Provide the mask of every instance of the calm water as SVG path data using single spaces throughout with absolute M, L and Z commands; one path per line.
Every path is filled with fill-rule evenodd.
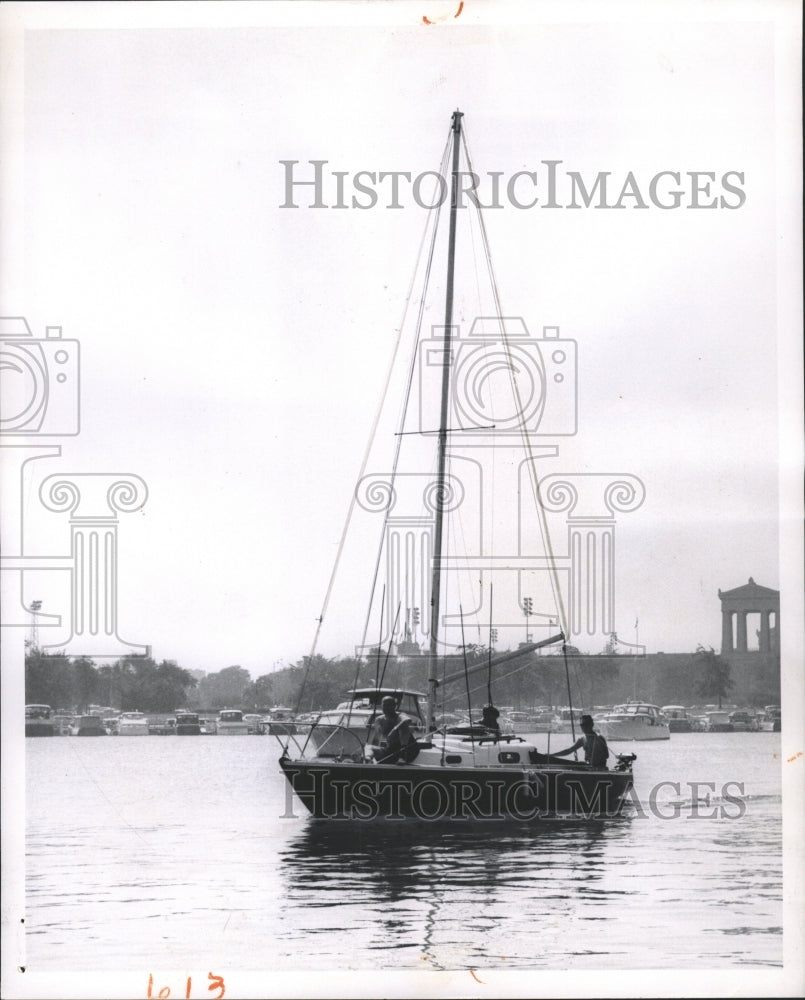
M 613 745 L 639 753 L 634 776 L 643 814 L 611 821 L 470 826 L 378 822 L 359 826 L 310 821 L 297 803 L 289 818 L 284 780 L 278 770 L 279 743 L 272 737 L 27 739 L 26 952 L 30 971 L 178 968 L 262 970 L 391 969 L 731 969 L 782 965 L 780 734 L 728 734 L 676 734 L 666 743 Z M 679 783 L 661 787 L 651 809 L 651 789 L 662 781 Z

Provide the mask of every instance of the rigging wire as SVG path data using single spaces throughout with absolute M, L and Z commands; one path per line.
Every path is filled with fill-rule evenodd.
M 472 703 L 470 693 L 470 687 L 467 658 L 467 651 L 464 633 L 464 627 L 463 608 L 460 604 L 459 608 L 461 624 L 462 648 L 465 682 L 467 697 L 469 724 L 470 741 L 474 749 L 474 738 L 472 730 Z
M 490 607 L 489 628 L 488 659 L 488 676 L 487 683 L 488 703 L 491 707 L 493 703 L 492 692 L 492 626 L 493 619 L 492 614 L 493 596 L 491 583 L 490 581 L 489 592 L 489 603 Z
M 428 233 L 432 229 L 425 271 L 425 290 L 428 286 L 434 257 L 442 199 L 438 197 L 428 213 L 404 307 L 386 377 L 359 472 L 358 482 L 365 474 L 391 381 Z M 553 548 L 544 511 L 540 502 L 538 478 L 530 434 L 523 418 L 524 409 L 513 367 L 509 366 L 510 381 L 516 404 L 516 411 L 521 417 L 519 428 L 527 458 L 530 482 L 536 509 L 539 530 L 547 560 L 551 589 L 563 636 L 567 634 L 567 617 L 559 583 Z M 310 652 L 297 701 L 298 712 L 325 617 L 331 599 L 334 583 L 357 500 L 357 489 L 352 495 Z M 477 218 L 502 339 L 506 352 L 510 354 L 510 344 L 506 330 L 487 232 L 479 201 L 475 200 Z M 400 427 L 404 430 L 417 358 L 416 347 L 420 341 L 426 298 L 424 292 L 420 299 L 414 342 L 403 401 Z M 389 515 L 389 504 L 385 512 L 373 575 L 371 593 L 376 589 Z M 396 478 L 403 433 L 397 435 L 390 485 L 392 492 Z M 442 157 L 439 178 L 444 176 L 449 157 L 452 133 L 451 127 Z M 473 173 L 465 126 L 460 132 L 468 169 Z M 361 649 L 365 647 L 372 603 L 371 599 L 362 635 Z M 569 686 L 568 665 L 565 657 L 566 672 Z M 462 639 L 464 624 L 462 611 L 461 615 Z
M 513 368 L 509 366 L 510 379 L 516 404 L 516 412 L 521 416 L 520 429 L 527 460 L 530 481 L 537 513 L 537 519 L 543 546 L 546 554 L 551 588 L 555 606 L 558 613 L 561 632 L 567 636 L 567 617 L 559 583 L 553 548 L 539 494 L 539 486 L 534 455 L 529 432 L 522 417 L 524 409 Z M 500 323 L 502 340 L 508 354 L 510 347 L 492 260 L 491 250 L 480 205 L 476 202 L 476 210 L 495 303 L 496 313 Z M 469 171 L 473 172 L 465 128 L 462 132 L 463 145 Z
M 390 488 L 392 495 L 397 476 L 397 472 L 403 440 L 403 433 L 417 361 L 417 346 L 420 341 L 426 298 L 423 290 L 420 300 L 414 335 L 414 348 L 411 355 L 404 396 L 401 406 L 398 426 L 401 433 L 396 434 L 396 443 L 390 479 Z M 428 288 L 435 252 L 436 240 L 438 232 L 438 222 L 441 209 L 441 199 L 437 199 L 436 207 L 431 209 L 428 224 L 433 220 L 433 228 L 425 271 L 424 290 Z M 388 504 L 382 523 L 370 593 L 374 595 L 376 589 L 391 504 Z M 442 158 L 439 176 L 443 175 L 447 163 L 450 145 L 449 135 Z M 372 600 L 370 600 L 363 632 L 361 645 L 365 645 L 371 613 Z M 412 288 L 419 266 L 419 258 L 411 282 Z M 424 238 L 420 248 L 420 259 Z
M 436 207 L 429 210 L 419 247 L 416 262 L 404 303 L 403 310 L 382 391 L 375 414 L 360 468 L 357 481 L 361 480 L 365 474 L 394 370 L 423 251 L 432 221 L 434 222 L 426 275 L 430 274 L 434 253 L 435 242 L 442 199 L 436 199 Z M 352 518 L 357 500 L 357 489 L 352 494 L 322 606 L 300 688 L 295 711 L 298 713 L 330 600 Z M 441 176 L 447 161 L 450 139 L 450 135 L 442 157 Z M 379 552 L 372 585 L 372 593 L 375 589 L 380 560 Z M 419 319 L 416 331 L 418 340 L 424 306 L 420 303 Z M 406 402 L 409 394 L 416 354 L 414 350 Z M 363 634 L 362 647 L 365 643 L 368 626 L 368 615 Z M 395 460 L 395 470 L 399 449 L 399 444 Z M 387 519 L 387 513 L 384 523 L 383 532 Z
M 384 585 L 381 599 L 380 632 L 377 649 L 375 673 L 375 690 L 377 691 L 381 685 L 380 678 L 380 658 L 383 640 L 383 613 L 385 604 L 386 588 Z M 359 676 L 361 664 L 360 659 L 356 658 L 356 666 L 353 684 L 353 692 L 349 707 L 346 724 L 349 726 L 352 710 L 354 704 L 355 692 L 358 686 Z
M 396 634 L 399 621 L 401 606 L 401 601 L 398 606 L 391 637 L 389 641 L 389 647 L 386 654 L 378 688 L 382 688 L 386 670 L 391 652 L 392 644 L 394 635 Z M 399 681 L 399 675 L 397 679 Z
M 563 642 L 563 654 L 567 686 L 568 698 L 568 706 L 570 713 L 571 731 L 573 740 L 575 743 L 575 726 L 572 702 L 571 689 L 569 673 L 569 668 L 567 654 L 567 644 Z

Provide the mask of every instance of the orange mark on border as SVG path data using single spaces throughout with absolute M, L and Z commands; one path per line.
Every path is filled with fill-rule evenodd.
M 800 751 L 788 758 L 787 757 L 787 762 L 790 763 L 803 756 L 803 753 L 804 752 Z
M 477 983 L 484 985 L 486 984 L 483 981 L 478 978 L 474 971 L 471 968 L 470 973 Z
M 432 20 L 425 16 L 421 17 L 424 24 L 431 25 L 436 23 L 439 21 L 443 21 L 447 19 L 448 15 L 443 15 L 442 17 Z M 456 12 L 453 16 L 454 19 L 459 17 L 463 10 L 464 4 L 464 0 L 461 1 Z

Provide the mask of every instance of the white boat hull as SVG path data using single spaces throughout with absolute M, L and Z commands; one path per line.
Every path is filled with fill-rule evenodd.
M 142 715 L 134 717 L 124 715 L 119 716 L 117 723 L 117 735 L 122 736 L 148 736 L 150 732 L 149 727 L 148 718 Z
M 667 723 L 659 723 L 652 725 L 641 719 L 632 719 L 625 721 L 603 721 L 596 723 L 596 728 L 609 742 L 632 741 L 666 740 L 670 738 L 670 729 Z

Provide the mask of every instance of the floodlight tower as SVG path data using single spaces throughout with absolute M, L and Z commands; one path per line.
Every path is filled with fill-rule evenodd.
M 32 616 L 29 637 L 26 644 L 30 652 L 39 652 L 39 642 L 38 623 L 37 616 L 42 607 L 42 600 L 33 600 L 30 609 Z

